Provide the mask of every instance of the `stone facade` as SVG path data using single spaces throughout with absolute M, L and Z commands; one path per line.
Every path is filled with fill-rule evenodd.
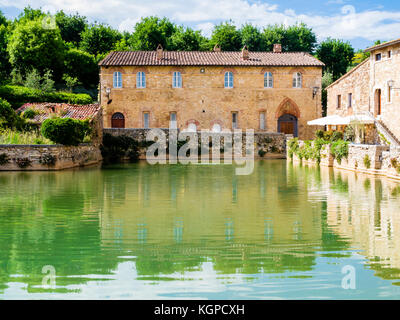
M 327 88 L 328 94 L 327 115 L 333 115 L 346 116 L 365 111 L 369 111 L 369 84 L 370 64 L 370 60 L 366 60 L 352 70 L 337 81 Z M 352 102 L 349 106 L 349 94 L 352 94 Z M 340 105 L 337 103 L 340 95 Z
M 31 171 L 44 170 L 59 170 L 82 166 L 93 165 L 101 162 L 102 158 L 99 147 L 97 145 L 89 144 L 84 144 L 77 146 L 47 145 L 0 145 L 0 171 L 4 171 L 27 170 Z M 5 155 L 6 155 L 7 163 L 2 163 Z
M 232 129 L 232 113 L 237 112 L 238 128 L 243 129 L 253 129 L 257 131 L 278 132 L 278 118 L 286 114 L 294 115 L 298 121 L 298 136 L 306 140 L 313 136 L 314 128 L 307 127 L 307 121 L 321 117 L 321 98 L 320 89 L 313 93 L 316 87 L 321 88 L 322 67 L 275 67 L 271 68 L 250 66 L 221 67 L 215 66 L 186 66 L 182 67 L 166 66 L 148 66 L 144 67 L 126 66 L 101 66 L 101 104 L 104 109 L 104 128 L 110 128 L 112 115 L 118 112 L 124 115 L 126 128 L 144 128 L 144 113 L 149 113 L 149 128 L 169 128 L 170 114 L 176 112 L 177 124 L 178 129 L 185 129 L 191 124 L 195 124 L 197 130 L 210 129 L 217 123 L 222 129 Z M 140 70 L 146 73 L 146 88 L 136 88 L 136 75 Z M 172 77 L 174 70 L 182 73 L 182 88 L 172 88 Z M 234 88 L 224 88 L 224 75 L 226 71 L 231 71 L 234 76 Z M 122 72 L 123 88 L 113 88 L 113 72 Z M 264 88 L 264 74 L 268 71 L 272 72 L 274 83 L 273 88 Z M 294 72 L 301 72 L 303 79 L 301 88 L 292 88 Z M 260 129 L 260 120 L 261 114 L 265 114 L 265 130 Z M 105 92 L 110 88 L 110 93 Z
M 400 40 L 396 40 L 367 49 L 371 53 L 370 58 L 365 61 L 328 87 L 328 98 L 327 115 L 335 115 L 346 116 L 358 113 L 371 114 L 379 123 L 379 131 L 390 141 L 392 137 L 396 140 L 400 140 L 400 114 L 398 110 L 400 103 Z M 375 144 L 379 142 L 378 136 L 375 140 Z M 352 94 L 350 106 L 350 102 L 349 94 Z

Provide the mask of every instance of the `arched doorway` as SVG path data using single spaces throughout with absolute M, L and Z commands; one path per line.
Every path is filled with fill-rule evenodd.
M 287 134 L 291 134 L 296 137 L 298 136 L 298 128 L 297 123 L 298 125 L 297 117 L 291 114 L 284 114 L 278 118 L 278 132 L 284 133 Z
M 375 116 L 380 115 L 381 115 L 381 89 L 376 89 L 375 92 Z
M 125 119 L 123 114 L 119 112 L 112 114 L 111 123 L 111 127 L 114 128 L 125 128 Z

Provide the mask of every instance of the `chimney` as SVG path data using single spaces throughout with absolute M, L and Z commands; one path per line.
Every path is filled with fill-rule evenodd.
M 160 43 L 157 47 L 156 52 L 157 50 L 157 60 L 161 60 L 163 57 L 163 48 L 161 44 Z
M 216 52 L 221 52 L 221 48 L 217 43 L 214 47 L 213 51 Z
M 273 49 L 273 53 L 282 53 L 282 45 L 280 44 L 274 44 Z
M 242 59 L 244 60 L 248 60 L 249 58 L 249 52 L 247 46 L 245 45 L 242 50 Z

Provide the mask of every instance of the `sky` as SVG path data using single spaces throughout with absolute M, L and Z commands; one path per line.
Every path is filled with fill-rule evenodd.
M 329 37 L 342 39 L 348 41 L 357 49 L 364 49 L 377 40 L 385 41 L 400 38 L 400 1 L 396 0 L 305 0 L 301 1 L 295 0 L 178 0 L 171 1 L 161 0 L 50 0 L 25 1 L 21 0 L 0 0 L 0 9 L 7 18 L 13 19 L 28 5 L 34 8 L 41 8 L 52 13 L 62 9 L 67 13 L 78 13 L 87 17 L 90 22 L 96 21 L 109 24 L 118 30 L 132 32 L 136 23 L 144 16 L 155 15 L 161 17 L 167 17 L 177 24 L 188 26 L 201 31 L 206 36 L 210 35 L 214 25 L 224 21 L 231 20 L 239 27 L 243 24 L 248 22 L 260 27 L 276 23 L 289 25 L 299 22 L 304 22 L 316 32 L 319 42 Z

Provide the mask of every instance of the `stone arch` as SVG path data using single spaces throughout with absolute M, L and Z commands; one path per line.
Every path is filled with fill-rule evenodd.
M 211 123 L 210 130 L 213 132 L 222 132 L 223 128 L 223 121 L 219 120 L 220 119 L 216 119 L 212 121 L 211 121 L 210 125 Z M 219 127 L 219 131 L 217 130 Z
M 266 68 L 262 68 L 260 72 L 260 74 L 264 75 L 267 72 L 271 72 L 273 75 L 278 72 L 277 71 L 275 68 L 271 67 L 264 67 Z
M 306 74 L 306 70 L 304 68 L 300 67 L 294 67 L 289 70 L 289 74 L 293 74 L 298 72 L 302 74 L 302 75 Z
M 220 73 L 223 74 L 225 74 L 227 72 L 233 72 L 231 73 L 235 75 L 236 73 L 237 75 L 237 70 L 234 68 L 225 68 L 223 69 L 222 69 Z
M 125 117 L 123 113 L 119 112 L 116 112 L 111 115 L 111 127 L 114 128 L 125 128 Z
M 300 118 L 300 114 L 301 116 L 300 110 L 296 103 L 291 99 L 286 97 L 279 105 L 275 114 L 275 118 L 277 119 L 281 117 L 281 116 L 285 114 L 289 114 L 293 115 L 298 119 Z

